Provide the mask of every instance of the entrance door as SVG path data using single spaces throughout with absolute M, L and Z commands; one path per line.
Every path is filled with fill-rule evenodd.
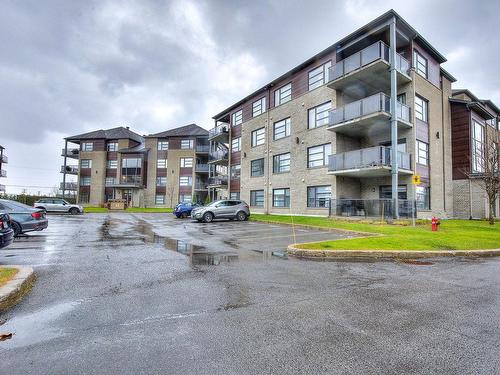
M 127 203 L 127 206 L 130 207 L 132 202 L 132 190 L 130 189 L 124 189 L 122 192 L 122 199 L 125 199 Z

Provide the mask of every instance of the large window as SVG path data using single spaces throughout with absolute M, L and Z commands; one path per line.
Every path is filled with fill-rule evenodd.
M 183 168 L 188 168 L 193 166 L 193 158 L 180 158 L 180 167 Z
M 416 189 L 416 203 L 417 209 L 422 210 L 430 210 L 430 188 L 428 187 L 417 186 Z
M 184 139 L 182 140 L 181 141 L 181 149 L 193 149 L 194 147 L 194 140 L 190 139 Z
M 122 159 L 121 178 L 122 183 L 128 183 L 137 184 L 141 183 L 142 162 L 141 158 L 127 158 Z
M 308 110 L 308 128 L 310 129 L 322 126 L 328 124 L 329 120 L 329 112 L 331 108 L 331 102 L 327 102 L 316 107 L 315 107 Z
M 229 198 L 232 200 L 239 200 L 240 198 L 240 192 L 230 192 L 230 194 Z
M 417 163 L 425 166 L 429 165 L 429 144 L 424 142 L 418 141 L 417 139 Z
M 326 83 L 328 78 L 328 71 L 331 66 L 331 61 L 328 61 L 328 62 L 316 68 L 309 72 L 309 90 L 312 90 Z
M 290 171 L 290 153 L 284 153 L 286 154 L 275 155 L 273 158 L 273 173 L 277 173 L 288 172 Z
M 475 120 L 473 122 L 473 137 L 472 141 L 473 145 L 472 156 L 472 172 L 485 172 L 485 128 L 482 124 Z
M 114 177 L 106 177 L 105 180 L 105 186 L 111 186 L 115 185 L 116 181 L 116 178 Z
M 251 135 L 252 137 L 251 142 L 251 146 L 254 147 L 258 146 L 259 145 L 263 145 L 265 142 L 265 128 L 263 127 L 252 132 Z
M 415 114 L 416 118 L 422 121 L 427 122 L 428 122 L 428 102 L 424 99 L 418 96 L 415 96 Z
M 90 159 L 82 159 L 80 163 L 81 168 L 83 169 L 87 168 L 91 168 L 92 166 L 92 160 Z
M 184 194 L 180 194 L 179 197 L 179 202 L 183 202 L 188 203 L 192 202 L 192 195 Z
M 263 176 L 264 174 L 264 159 L 262 158 L 263 159 L 252 160 L 251 163 L 251 176 L 254 177 Z
M 252 116 L 255 117 L 265 112 L 266 110 L 266 97 L 262 97 L 262 98 L 252 103 Z
M 241 167 L 238 163 L 237 165 L 232 165 L 230 168 L 230 178 L 233 179 L 240 179 L 240 175 Z
M 118 142 L 108 142 L 107 145 L 107 151 L 110 152 L 116 152 L 118 149 Z
M 167 160 L 165 159 L 158 159 L 157 162 L 157 168 L 159 169 L 163 169 L 167 168 Z
M 158 150 L 168 150 L 169 142 L 167 141 L 158 141 Z
M 331 186 L 313 186 L 307 188 L 307 207 L 315 207 L 328 208 L 330 204 L 331 194 Z
M 80 186 L 90 186 L 91 184 L 91 177 L 89 176 L 85 176 L 80 178 Z
M 284 188 L 282 189 L 273 189 L 273 207 L 289 207 L 290 205 L 290 189 L 288 188 Z
M 379 198 L 382 199 L 392 199 L 392 186 L 390 185 L 381 185 L 379 189 Z M 398 199 L 405 200 L 407 199 L 407 185 L 399 185 L 398 188 Z
M 236 126 L 241 124 L 243 121 L 242 110 L 240 110 L 232 114 L 232 126 Z
M 328 164 L 328 157 L 331 153 L 331 144 L 330 143 L 321 145 L 308 148 L 308 158 L 307 162 L 308 168 L 319 167 L 324 166 Z
M 165 203 L 165 196 L 163 195 L 156 195 L 155 198 L 155 204 L 160 205 L 166 204 Z
M 167 178 L 165 177 L 157 177 L 156 180 L 156 186 L 166 186 L 167 182 Z
M 179 185 L 182 186 L 192 186 L 192 176 L 181 176 L 179 179 Z
M 236 152 L 241 151 L 241 137 L 236 137 L 238 138 L 233 138 L 231 142 L 231 150 L 232 152 Z
M 117 169 L 117 166 L 118 164 L 117 160 L 107 160 L 107 165 L 106 167 L 110 169 Z
M 254 190 L 250 191 L 250 205 L 256 207 L 264 207 L 264 190 Z
M 428 78 L 428 63 L 427 59 L 418 52 L 415 49 L 414 54 L 414 66 L 418 74 L 425 78 Z
M 277 140 L 286 137 L 290 135 L 291 127 L 291 121 L 290 117 L 285 119 L 274 123 L 273 132 L 273 136 L 274 140 Z
M 82 151 L 93 151 L 93 143 L 91 142 L 83 142 L 81 148 L 82 146 Z
M 287 102 L 291 100 L 291 83 L 288 84 L 274 91 L 274 106 L 277 106 Z

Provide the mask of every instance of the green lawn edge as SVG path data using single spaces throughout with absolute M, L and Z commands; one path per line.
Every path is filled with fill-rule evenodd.
M 5 267 L 0 267 L 0 288 L 4 285 L 9 281 L 14 278 L 17 273 L 18 273 L 18 269 L 17 268 Z
M 363 224 L 323 217 L 272 215 L 251 215 L 251 220 L 255 221 L 293 225 L 303 225 L 327 229 L 338 229 L 365 233 L 363 237 L 305 243 L 301 243 L 295 246 L 300 249 L 321 250 L 467 250 L 496 249 L 500 248 L 500 224 L 491 225 L 486 221 L 458 220 L 442 220 L 438 232 L 432 232 L 430 225 L 407 226 L 383 224 Z M 367 236 L 367 234 L 374 234 L 374 236 Z

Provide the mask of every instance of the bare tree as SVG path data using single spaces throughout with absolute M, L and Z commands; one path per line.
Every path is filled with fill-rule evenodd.
M 173 206 L 174 195 L 175 187 L 173 184 L 167 184 L 166 189 L 166 194 L 170 202 L 170 203 L 169 207 L 172 208 Z

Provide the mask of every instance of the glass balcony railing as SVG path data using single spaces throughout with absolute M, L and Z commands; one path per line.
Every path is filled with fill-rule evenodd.
M 216 161 L 223 160 L 227 160 L 228 158 L 229 153 L 228 150 L 218 150 L 214 151 L 210 151 L 209 154 L 209 161 Z
M 390 48 L 383 41 L 379 41 L 344 59 L 339 61 L 329 69 L 329 80 L 333 81 L 358 69 L 380 59 L 390 63 Z M 406 74 L 410 68 L 410 64 L 404 57 L 399 54 L 396 54 L 396 69 L 400 72 Z
M 75 191 L 77 190 L 78 186 L 76 182 L 67 182 L 65 183 L 61 182 L 60 185 L 60 190 L 64 190 Z
M 210 185 L 216 186 L 219 185 L 227 185 L 228 181 L 228 176 L 224 175 L 219 175 L 221 176 L 210 177 L 208 183 Z
M 4 164 L 7 164 L 8 163 L 8 159 L 7 155 L 3 154 L 0 157 L 0 162 Z
M 74 166 L 68 165 L 65 167 L 66 166 L 61 166 L 61 173 L 76 174 L 78 174 L 79 169 L 78 166 Z
M 7 173 L 6 170 L 0 170 L 0 177 L 7 177 Z
M 196 164 L 195 167 L 195 172 L 208 172 L 209 170 L 209 165 L 207 164 Z
M 380 112 L 390 113 L 390 97 L 387 95 L 382 93 L 378 93 L 362 99 L 331 110 L 329 116 L 330 116 L 329 123 L 331 125 L 335 125 L 361 117 Z M 398 120 L 402 120 L 410 123 L 410 108 L 402 103 L 398 102 L 397 105 L 396 113 Z
M 208 183 L 203 181 L 196 181 L 195 184 L 195 189 L 198 190 L 206 190 L 208 185 Z
M 329 171 L 342 171 L 346 170 L 379 167 L 389 167 L 392 165 L 391 160 L 391 148 L 383 146 L 372 147 L 335 154 L 329 156 Z M 411 170 L 411 159 L 409 153 L 398 151 L 398 168 L 401 169 Z
M 207 153 L 209 150 L 209 145 L 196 145 L 196 152 L 203 153 Z
M 211 139 L 223 134 L 228 134 L 229 130 L 229 124 L 221 124 L 223 125 L 219 125 L 209 130 L 209 139 Z
M 61 152 L 61 156 L 64 156 L 78 158 L 80 149 L 76 148 L 68 148 L 67 150 L 63 148 Z
M 0 185 L 0 192 L 5 192 L 6 190 L 6 186 L 1 184 Z

